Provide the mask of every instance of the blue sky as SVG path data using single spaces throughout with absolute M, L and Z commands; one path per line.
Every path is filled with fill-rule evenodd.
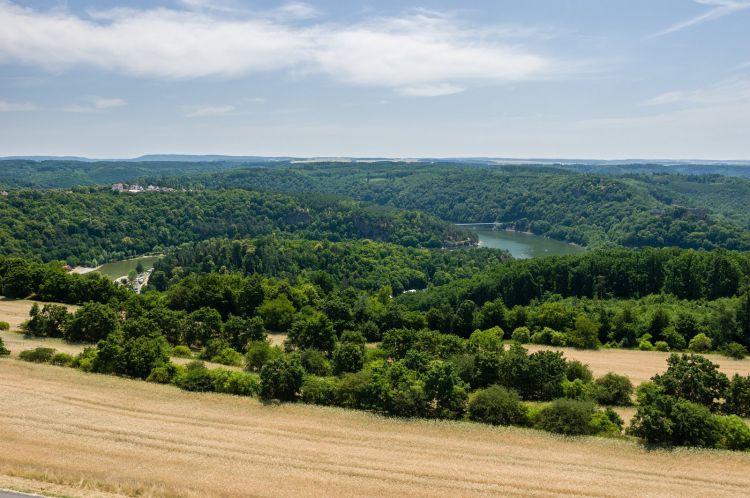
M 142 1 L 86 0 L 0 1 L 0 155 L 78 155 L 103 158 L 130 157 L 151 153 L 318 156 L 603 158 L 750 159 L 750 0 L 540 0 L 452 2 L 340 1 L 285 2 L 225 0 Z

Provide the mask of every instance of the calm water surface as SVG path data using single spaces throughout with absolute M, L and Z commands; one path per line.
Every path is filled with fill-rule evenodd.
M 511 231 L 489 229 L 485 226 L 466 226 L 479 236 L 480 247 L 508 250 L 514 258 L 525 259 L 537 257 L 574 254 L 585 252 L 585 248 L 567 243 L 531 234 Z

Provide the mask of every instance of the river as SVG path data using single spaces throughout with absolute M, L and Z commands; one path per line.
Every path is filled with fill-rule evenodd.
M 527 259 L 536 257 L 562 255 L 575 254 L 585 252 L 585 248 L 580 246 L 532 234 L 520 232 L 501 230 L 494 230 L 481 226 L 465 226 L 478 234 L 480 247 L 508 250 L 515 259 Z

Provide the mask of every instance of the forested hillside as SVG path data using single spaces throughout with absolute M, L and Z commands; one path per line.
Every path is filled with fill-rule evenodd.
M 0 160 L 0 188 L 26 188 L 30 187 L 49 188 L 68 188 L 78 186 L 108 184 L 118 182 L 129 182 L 148 175 L 180 175 L 203 172 L 219 171 L 239 167 L 237 162 L 207 162 L 146 161 L 142 162 L 124 161 L 104 161 L 88 162 L 72 160 L 48 160 L 40 161 L 16 159 Z
M 529 167 L 471 167 L 398 163 L 358 164 L 325 164 L 295 165 L 270 169 L 244 169 L 172 179 L 175 184 L 195 184 L 210 187 L 241 187 L 293 192 L 333 192 L 380 204 L 420 210 L 452 222 L 499 222 L 504 226 L 594 247 L 607 245 L 700 248 L 750 249 L 750 212 L 742 195 L 750 190 L 750 181 L 738 178 L 667 175 L 652 176 L 622 176 L 583 174 L 551 168 Z M 733 203 L 734 195 L 742 199 Z
M 0 198 L 0 251 L 4 254 L 35 256 L 45 261 L 62 260 L 74 265 L 79 264 L 91 265 L 214 237 L 256 236 L 276 233 L 281 235 L 292 234 L 299 238 L 338 240 L 367 238 L 411 246 L 434 247 L 471 242 L 472 234 L 423 213 L 379 206 L 332 196 L 279 194 L 236 190 L 119 194 L 106 188 L 91 188 L 72 191 L 46 190 L 15 190 Z
M 160 290 L 192 273 L 239 272 L 249 275 L 255 273 L 270 276 L 287 278 L 291 281 L 310 280 L 328 290 L 350 287 L 358 289 L 376 290 L 389 285 L 395 294 L 411 289 L 424 289 L 428 284 L 442 285 L 456 278 L 469 278 L 490 266 L 510 260 L 508 252 L 490 249 L 476 249 L 469 251 L 419 249 L 368 240 L 339 242 L 285 239 L 272 236 L 253 239 L 216 239 L 183 245 L 168 251 L 164 257 L 155 263 L 155 272 L 150 283 Z

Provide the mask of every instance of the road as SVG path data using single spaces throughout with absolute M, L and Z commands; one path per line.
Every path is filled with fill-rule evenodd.
M 4 490 L 0 490 L 0 498 L 38 498 L 42 495 L 33 495 L 16 492 L 12 491 Z

